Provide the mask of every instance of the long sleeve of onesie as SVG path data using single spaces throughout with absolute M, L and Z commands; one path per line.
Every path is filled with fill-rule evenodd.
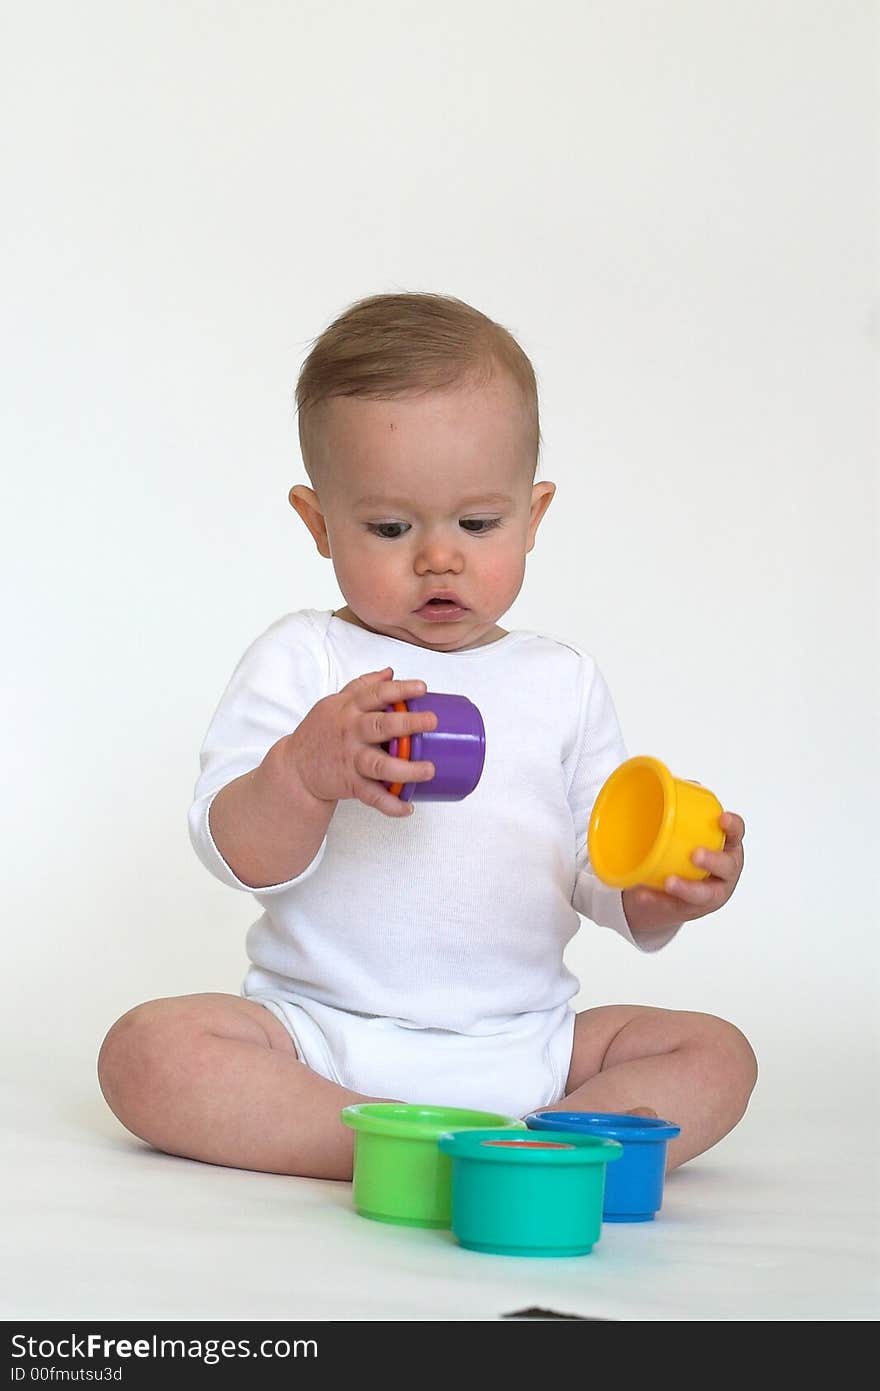
M 189 813 L 190 839 L 201 862 L 224 884 L 253 893 L 254 889 L 240 881 L 220 854 L 210 830 L 210 806 L 218 792 L 230 782 L 258 766 L 274 743 L 294 730 L 328 687 L 307 623 L 298 613 L 279 620 L 251 644 L 237 665 L 210 724 L 200 755 L 201 772 Z M 312 861 L 295 879 L 258 890 L 261 897 L 282 892 L 313 874 L 324 857 L 326 836 Z

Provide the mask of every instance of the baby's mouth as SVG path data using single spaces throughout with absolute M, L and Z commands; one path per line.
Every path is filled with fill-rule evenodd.
M 425 602 L 415 613 L 425 622 L 454 622 L 464 616 L 465 608 L 454 600 L 439 599 L 434 598 Z
M 452 618 L 460 618 L 464 612 L 464 604 L 459 604 L 454 600 L 428 600 L 415 611 L 425 618 L 431 618 L 438 619 L 447 617 Z
M 427 612 L 439 614 L 446 612 L 462 612 L 467 609 L 454 591 L 440 591 L 421 603 L 415 613 Z

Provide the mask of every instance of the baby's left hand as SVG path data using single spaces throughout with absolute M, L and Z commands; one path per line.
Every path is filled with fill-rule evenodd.
M 699 880 L 688 880 L 670 876 L 665 882 L 665 892 L 639 885 L 624 890 L 622 895 L 625 914 L 632 931 L 668 927 L 701 917 L 720 908 L 731 897 L 742 871 L 744 859 L 743 842 L 745 827 L 743 819 L 735 813 L 724 812 L 718 820 L 725 833 L 725 842 L 721 851 L 713 852 L 701 847 L 693 852 L 692 861 L 700 868 L 710 870 L 709 877 Z

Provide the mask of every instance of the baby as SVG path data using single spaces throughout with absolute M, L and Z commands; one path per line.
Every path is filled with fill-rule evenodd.
M 339 1121 L 342 1107 L 369 1099 L 481 1108 L 521 1117 L 538 1108 L 658 1114 L 682 1127 L 667 1153 L 670 1168 L 708 1149 L 744 1114 L 757 1075 L 753 1050 L 737 1027 L 710 1014 L 619 1004 L 572 1010 L 578 983 L 562 959 L 583 915 L 649 953 L 663 947 L 684 923 L 717 910 L 732 895 L 743 865 L 741 816 L 723 813 L 724 848 L 694 852 L 708 878 L 612 891 L 593 875 L 585 847 L 591 807 L 604 780 L 627 756 L 608 689 L 593 659 L 575 643 L 497 625 L 522 588 L 526 557 L 556 490 L 553 482 L 534 483 L 540 440 L 536 379 L 527 356 L 507 330 L 459 300 L 419 292 L 373 296 L 352 305 L 316 340 L 299 376 L 297 399 L 302 455 L 310 483 L 293 487 L 289 498 L 323 556 L 331 560 L 346 605 L 336 611 L 300 609 L 278 620 L 243 654 L 207 731 L 190 819 L 192 843 L 206 867 L 228 886 L 253 894 L 263 912 L 247 934 L 249 968 L 240 995 L 206 994 L 141 1003 L 112 1025 L 99 1054 L 99 1079 L 108 1104 L 127 1129 L 161 1150 L 211 1163 L 304 1176 L 351 1179 L 353 1133 Z M 433 712 L 389 712 L 388 706 L 426 692 L 466 695 L 481 712 L 486 730 L 485 766 L 477 788 L 459 803 L 401 801 L 389 785 L 430 781 L 433 766 L 390 756 L 389 741 L 437 726 Z

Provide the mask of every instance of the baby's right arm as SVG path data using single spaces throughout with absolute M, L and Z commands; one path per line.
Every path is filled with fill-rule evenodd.
M 433 712 L 387 712 L 385 706 L 426 693 L 425 682 L 390 680 L 391 667 L 353 679 L 336 694 L 318 700 L 296 729 L 273 744 L 257 767 L 227 784 L 214 798 L 210 810 L 210 830 L 218 850 L 238 880 L 254 889 L 284 883 L 300 875 L 316 856 L 339 800 L 356 799 L 390 816 L 410 816 L 414 807 L 387 791 L 383 783 L 426 781 L 434 776 L 433 764 L 393 758 L 380 745 L 396 737 L 435 729 L 437 720 Z

